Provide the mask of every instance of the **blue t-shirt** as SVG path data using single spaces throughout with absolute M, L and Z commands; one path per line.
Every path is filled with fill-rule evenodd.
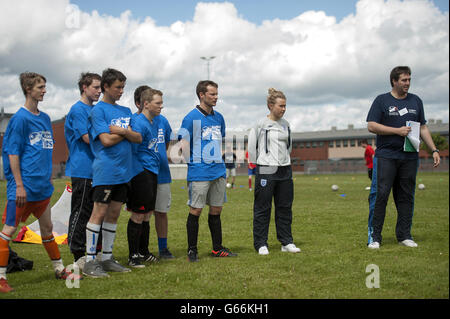
M 36 115 L 22 107 L 13 115 L 8 124 L 3 141 L 2 154 L 5 177 L 7 181 L 7 199 L 11 201 L 16 199 L 16 183 L 10 167 L 9 155 L 19 155 L 20 169 L 23 182 L 27 195 L 27 201 L 39 201 L 49 198 L 53 193 L 54 188 L 51 182 L 52 170 L 52 154 L 54 143 L 51 121 L 48 115 L 42 111 Z
M 157 140 L 158 127 L 156 122 L 151 123 L 144 114 L 140 113 L 140 114 L 135 113 L 132 118 L 131 123 L 133 130 L 141 134 L 142 138 L 142 143 L 137 146 L 134 153 L 138 155 L 134 157 L 134 161 L 139 161 L 142 167 L 158 175 L 159 171 L 160 161 Z M 139 165 L 137 163 L 133 166 L 137 167 Z
M 92 165 L 94 157 L 89 144 L 85 143 L 82 138 L 83 135 L 88 134 L 88 121 L 92 107 L 78 100 L 71 108 L 66 118 L 64 129 L 65 137 L 69 152 L 69 156 L 66 165 L 65 175 L 70 177 L 85 178 L 92 179 Z
M 115 185 L 129 182 L 132 177 L 133 172 L 132 161 L 132 144 L 126 139 L 110 147 L 104 147 L 100 140 L 99 135 L 103 133 L 110 133 L 109 125 L 115 125 L 125 128 L 129 127 L 132 114 L 129 108 L 115 104 L 114 105 L 101 101 L 96 104 L 92 109 L 89 119 L 88 129 L 91 149 L 95 157 L 92 165 L 93 173 L 93 187 L 100 185 Z
M 225 123 L 222 115 L 218 112 L 214 111 L 210 114 L 206 113 L 198 106 L 187 114 L 183 120 L 178 136 L 190 142 L 190 158 L 188 165 L 187 181 L 207 181 L 214 180 L 220 177 L 226 177 L 225 165 L 222 159 L 222 138 L 225 137 Z
M 167 119 L 162 115 L 160 115 L 154 118 L 154 122 L 157 123 L 158 131 L 158 149 L 160 157 L 160 165 L 158 177 L 158 184 L 171 183 L 171 176 L 167 154 L 166 147 L 170 142 L 171 140 L 172 129 Z
M 406 121 L 413 121 L 420 122 L 421 126 L 426 123 L 422 101 L 418 96 L 410 93 L 403 99 L 397 99 L 389 92 L 378 96 L 374 101 L 369 111 L 366 121 L 372 121 L 386 126 L 399 128 L 406 125 Z M 397 135 L 377 135 L 375 156 L 380 158 L 403 159 L 418 159 L 418 152 L 403 152 L 405 137 Z

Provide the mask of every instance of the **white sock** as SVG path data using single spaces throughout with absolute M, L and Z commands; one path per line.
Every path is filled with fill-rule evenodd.
M 6 273 L 7 267 L 0 267 L 0 279 L 2 278 L 6 279 Z
M 99 234 L 100 233 L 101 225 L 99 225 L 88 222 L 86 228 L 86 262 L 94 260 L 96 256 L 96 252 Z
M 112 257 L 112 253 L 114 241 L 115 240 L 117 224 L 115 224 L 103 222 L 102 227 L 102 260 L 106 260 L 111 258 Z
M 62 260 L 63 259 L 59 259 L 57 260 L 53 260 L 51 261 L 55 272 L 57 271 L 61 271 L 64 270 L 64 266 Z

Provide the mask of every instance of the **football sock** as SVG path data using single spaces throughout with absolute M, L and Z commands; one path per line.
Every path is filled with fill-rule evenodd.
M 49 235 L 51 236 L 42 237 L 42 243 L 47 253 L 51 260 L 53 267 L 56 272 L 56 270 L 60 271 L 64 269 L 64 267 L 61 258 L 59 249 L 53 235 Z
M 158 237 L 158 242 L 159 252 L 160 252 L 166 248 L 167 248 L 167 238 L 164 238 Z
M 113 246 L 115 238 L 116 232 L 117 224 L 107 223 L 108 222 L 103 222 L 102 227 L 102 238 L 103 236 L 102 245 L 103 250 L 102 255 L 102 260 L 105 260 L 113 258 L 112 257 Z
M 213 250 L 217 251 L 221 249 L 222 247 L 222 232 L 220 215 L 213 215 L 209 214 L 208 217 L 208 223 L 211 234 L 213 247 Z
M 0 233 L 0 278 L 6 278 L 6 271 L 8 263 L 9 255 L 9 243 L 11 239 L 10 237 L 1 232 Z
M 252 187 L 252 179 L 253 178 L 249 177 L 248 183 L 249 185 L 250 190 Z
M 142 224 L 140 224 L 133 222 L 130 217 L 128 222 L 127 229 L 127 235 L 129 251 L 129 257 L 133 257 L 131 256 L 136 255 L 139 253 L 139 246 L 141 237 L 142 229 Z
M 142 223 L 139 244 L 139 253 L 144 256 L 149 254 L 149 250 L 148 248 L 149 244 L 150 228 L 150 222 L 148 221 L 143 221 Z
M 88 222 L 86 228 L 86 262 L 94 260 L 96 257 L 97 244 L 98 242 L 101 225 L 99 225 Z
M 188 245 L 189 249 L 191 248 L 195 248 L 197 247 L 197 243 L 199 226 L 199 216 L 196 216 L 189 213 L 186 224 L 187 232 Z

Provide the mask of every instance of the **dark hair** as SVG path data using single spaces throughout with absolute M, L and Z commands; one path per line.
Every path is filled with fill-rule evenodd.
M 360 144 L 364 144 L 368 145 L 368 143 L 367 139 L 362 139 L 361 141 L 360 139 Z
M 125 82 L 127 78 L 126 77 L 123 73 L 115 69 L 109 68 L 105 70 L 104 70 L 102 74 L 101 85 L 102 93 L 104 93 L 104 86 L 106 83 L 109 87 L 110 86 L 117 80 L 121 82 Z
M 41 80 L 45 82 L 47 82 L 45 77 L 42 75 L 37 73 L 31 72 L 24 72 L 20 74 L 20 81 L 21 87 L 25 96 L 27 95 L 27 91 L 28 89 L 32 89 L 37 82 Z
M 218 88 L 218 84 L 212 81 L 208 80 L 206 80 L 198 82 L 196 89 L 196 93 L 199 99 L 200 97 L 200 93 L 206 93 L 207 91 L 207 86 L 212 86 L 216 88 Z
M 390 79 L 391 87 L 393 87 L 393 80 L 398 81 L 401 74 L 406 74 L 411 75 L 411 69 L 407 66 L 398 66 L 393 69 L 392 70 L 390 74 Z
M 102 78 L 99 74 L 86 72 L 87 73 L 81 73 L 80 78 L 78 82 L 79 90 L 80 90 L 80 94 L 82 94 L 84 90 L 83 91 L 83 87 L 85 84 L 87 88 L 89 86 L 92 84 L 93 80 L 99 80 L 101 83 Z
M 148 89 L 150 89 L 152 88 L 146 85 L 142 85 L 135 89 L 134 94 L 134 101 L 136 105 L 138 104 L 140 105 L 141 96 L 142 92 Z

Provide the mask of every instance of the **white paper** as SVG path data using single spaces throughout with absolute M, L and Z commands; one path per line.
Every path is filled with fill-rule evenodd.
M 420 140 L 420 124 L 419 122 L 411 121 L 406 121 L 406 126 L 407 126 L 411 127 L 411 131 L 408 133 L 407 137 L 408 139 L 415 148 L 417 152 L 419 152 Z

